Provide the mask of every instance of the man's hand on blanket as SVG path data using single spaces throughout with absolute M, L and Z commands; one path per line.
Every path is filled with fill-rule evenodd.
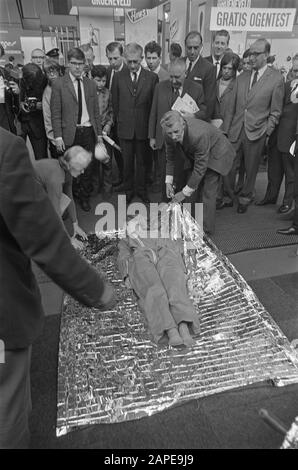
M 114 289 L 110 283 L 106 281 L 105 282 L 104 291 L 100 299 L 100 300 L 99 304 L 94 308 L 97 308 L 101 310 L 111 310 L 116 306 L 117 302 L 117 298 L 116 298 Z
M 124 280 L 124 281 L 126 288 L 131 289 L 132 289 L 132 287 L 128 276 L 127 275 L 125 279 Z
M 172 201 L 173 202 L 181 203 L 186 197 L 182 191 L 181 191 L 177 193 L 173 196 Z

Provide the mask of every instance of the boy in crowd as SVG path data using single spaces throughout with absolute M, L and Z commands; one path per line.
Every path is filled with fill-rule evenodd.
M 94 65 L 91 71 L 91 74 L 97 88 L 97 95 L 98 101 L 103 135 L 109 135 L 111 131 L 113 124 L 113 114 L 111 94 L 108 88 L 106 88 L 107 76 L 107 72 L 106 68 L 102 65 Z M 98 163 L 101 167 L 102 179 L 101 183 L 103 183 L 98 187 L 103 186 L 103 194 L 109 197 L 112 193 L 112 160 L 111 157 L 107 163 Z

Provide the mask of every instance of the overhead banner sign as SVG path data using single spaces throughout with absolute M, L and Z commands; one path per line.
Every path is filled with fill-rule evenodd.
M 210 30 L 217 30 L 224 29 L 232 31 L 264 31 L 292 32 L 296 13 L 296 8 L 285 8 L 281 9 L 275 8 L 232 8 L 212 7 L 211 9 Z
M 109 8 L 114 8 L 135 9 L 139 10 L 146 9 L 151 9 L 164 3 L 167 0 L 72 0 L 72 5 L 78 7 L 86 7 Z

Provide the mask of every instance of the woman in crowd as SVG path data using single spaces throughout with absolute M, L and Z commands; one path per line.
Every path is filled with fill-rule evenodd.
M 34 152 L 36 160 L 47 157 L 47 141 L 43 118 L 42 105 L 42 96 L 47 83 L 46 78 L 40 67 L 37 64 L 29 63 L 23 67 L 23 76 L 20 85 L 20 104 L 21 110 L 19 115 L 19 119 L 21 123 L 22 138 L 26 141 L 28 135 Z
M 49 143 L 49 147 L 50 153 L 52 158 L 58 158 L 59 154 L 56 148 L 54 135 L 52 125 L 51 118 L 50 99 L 51 101 L 52 88 L 51 88 L 53 81 L 59 77 L 60 71 L 60 66 L 55 60 L 51 59 L 46 59 L 44 63 L 44 69 L 48 82 L 47 86 L 44 90 L 42 98 L 42 106 L 44 122 L 45 129 L 47 138 Z
M 231 52 L 226 52 L 222 58 L 219 76 L 217 82 L 217 86 L 215 110 L 213 118 L 219 120 L 220 128 L 226 135 L 227 131 L 227 124 L 226 117 L 235 83 L 240 60 L 239 56 Z M 223 184 L 221 185 L 221 189 L 217 199 L 217 209 L 221 209 L 225 207 L 233 207 L 233 200 L 234 196 L 233 191 L 235 183 L 235 171 L 232 169 L 231 173 L 225 177 L 223 177 Z

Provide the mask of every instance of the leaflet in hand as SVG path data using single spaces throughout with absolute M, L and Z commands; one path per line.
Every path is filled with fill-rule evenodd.
M 289 153 L 293 156 L 295 156 L 295 150 L 296 142 L 295 139 L 291 146 L 289 150 Z
M 178 97 L 174 103 L 171 109 L 180 112 L 182 111 L 194 114 L 195 113 L 199 111 L 199 108 L 194 100 L 191 96 L 186 93 L 182 98 Z

